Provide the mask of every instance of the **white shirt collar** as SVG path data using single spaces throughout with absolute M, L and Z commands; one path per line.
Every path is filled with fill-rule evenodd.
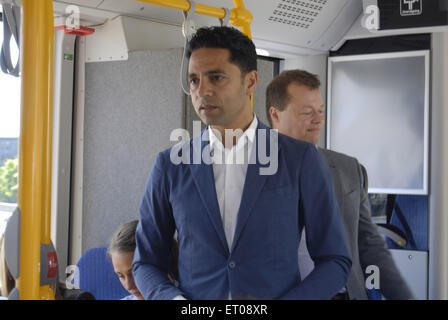
M 240 137 L 237 142 L 236 147 L 238 149 L 239 149 L 245 145 L 246 141 L 248 141 L 251 145 L 254 141 L 255 137 L 255 133 L 258 125 L 258 121 L 256 116 L 254 113 L 254 118 L 249 126 Z M 224 147 L 221 140 L 217 137 L 216 136 L 211 127 L 212 126 L 208 126 L 208 130 L 210 143 L 210 150 L 212 150 L 217 147 L 223 149 Z

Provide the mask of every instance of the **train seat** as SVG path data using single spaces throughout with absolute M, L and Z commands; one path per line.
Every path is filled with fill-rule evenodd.
M 123 298 L 129 294 L 124 288 L 114 272 L 111 260 L 107 255 L 107 247 L 98 247 L 87 250 L 81 257 L 77 264 L 79 271 L 79 285 L 80 289 L 91 292 L 96 300 L 118 300 Z

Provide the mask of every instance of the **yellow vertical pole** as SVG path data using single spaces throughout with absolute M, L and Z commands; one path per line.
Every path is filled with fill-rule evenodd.
M 51 157 L 48 159 L 51 152 L 51 133 L 52 93 L 53 43 L 53 12 L 51 0 L 22 0 L 22 25 L 21 48 L 22 85 L 21 98 L 21 123 L 19 149 L 19 181 L 18 204 L 21 214 L 20 239 L 20 270 L 18 282 L 19 298 L 23 300 L 46 298 L 52 298 L 49 288 L 40 287 L 40 245 L 42 241 L 49 242 L 49 192 Z

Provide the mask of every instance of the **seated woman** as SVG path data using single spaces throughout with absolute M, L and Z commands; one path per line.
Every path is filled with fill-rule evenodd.
M 123 286 L 131 295 L 125 297 L 121 300 L 144 300 L 144 299 L 134 282 L 132 271 L 132 263 L 136 246 L 135 235 L 136 227 L 137 229 L 138 219 L 124 224 L 118 228 L 112 237 L 107 252 L 111 259 L 114 270 Z M 174 284 L 177 279 L 177 242 L 175 239 L 171 255 L 170 271 L 168 275 L 170 279 Z
M 111 239 L 107 252 L 111 259 L 114 270 L 123 286 L 131 295 L 125 297 L 121 300 L 145 300 L 135 284 L 132 273 L 132 263 L 136 246 L 135 237 L 135 233 L 138 222 L 138 220 L 134 220 L 123 225 L 115 232 Z

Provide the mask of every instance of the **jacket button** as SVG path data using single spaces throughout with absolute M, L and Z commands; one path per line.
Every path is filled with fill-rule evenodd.
M 234 268 L 236 265 L 234 261 L 230 261 L 229 263 L 229 267 L 232 268 Z

